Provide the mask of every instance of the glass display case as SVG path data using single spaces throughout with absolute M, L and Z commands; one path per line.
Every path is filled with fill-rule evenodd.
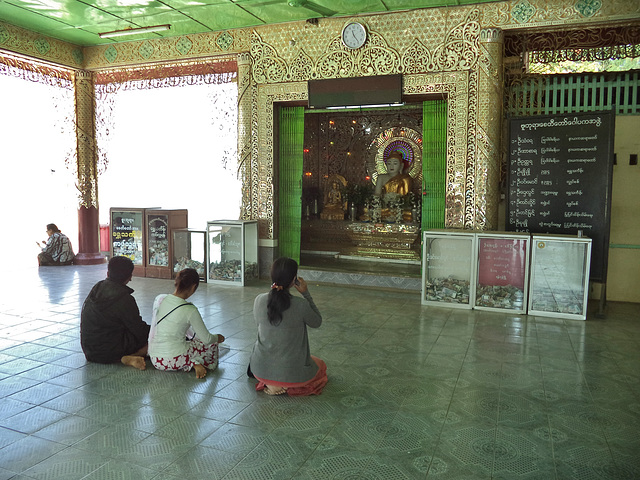
M 117 256 L 124 256 L 129 258 L 133 261 L 134 267 L 134 276 L 145 276 L 145 238 L 144 217 L 146 208 L 110 208 L 110 258 Z
M 206 273 L 205 269 L 206 261 L 206 247 L 207 243 L 205 230 L 198 230 L 185 228 L 173 230 L 173 276 L 175 277 L 177 273 L 186 268 L 192 268 L 196 270 L 200 277 L 201 281 L 206 281 Z
M 474 308 L 488 310 L 509 311 L 520 314 L 526 313 L 530 247 L 530 237 L 529 233 L 479 232 L 476 236 L 477 258 L 477 269 Z
M 533 235 L 531 241 L 531 274 L 529 290 L 529 301 L 528 314 L 582 320 L 586 319 L 591 250 L 591 238 L 563 235 Z
M 171 210 L 165 209 L 146 209 L 145 214 L 146 238 L 147 242 L 146 249 L 146 262 L 145 275 L 146 277 L 170 279 L 173 275 L 172 240 L 172 230 L 186 228 L 188 225 L 188 211 L 184 209 Z
M 259 279 L 258 262 L 258 231 L 257 220 L 218 220 L 207 222 L 207 282 L 243 286 L 249 280 L 255 280 Z
M 475 261 L 475 245 L 476 237 L 474 232 L 449 230 L 430 230 L 423 233 L 422 285 L 422 304 L 426 304 L 460 308 L 472 308 L 474 295 Z

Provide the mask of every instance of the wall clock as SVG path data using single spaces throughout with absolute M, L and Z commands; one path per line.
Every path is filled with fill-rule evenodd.
M 348 23 L 343 29 L 341 36 L 343 44 L 348 48 L 353 49 L 357 49 L 364 45 L 367 39 L 367 31 L 363 24 L 357 22 Z

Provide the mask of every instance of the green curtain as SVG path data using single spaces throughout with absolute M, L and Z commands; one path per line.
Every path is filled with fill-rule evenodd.
M 446 144 L 447 104 L 446 100 L 423 101 L 423 156 L 422 160 L 423 176 L 422 218 L 421 227 L 423 232 L 426 230 L 444 228 L 445 224 L 446 168 Z
M 304 135 L 304 107 L 281 107 L 279 117 L 279 164 L 278 201 L 279 223 L 278 234 L 280 255 L 289 257 L 300 263 L 300 255 L 302 204 L 303 147 Z

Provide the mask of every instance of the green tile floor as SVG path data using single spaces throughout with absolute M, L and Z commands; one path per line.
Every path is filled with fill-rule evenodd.
M 310 289 L 325 319 L 322 328 L 310 331 L 311 352 L 327 361 L 329 382 L 322 396 L 305 398 L 271 397 L 256 391 L 244 372 L 256 334 L 251 310 L 255 296 L 268 288 L 267 283 L 244 288 L 203 284 L 193 298 L 210 329 L 226 336 L 219 370 L 198 381 L 193 373 L 156 372 L 149 363 L 145 372 L 118 365 L 87 364 L 79 345 L 79 310 L 92 285 L 106 276 L 106 265 L 22 269 L 19 275 L 4 273 L 0 301 L 0 479 L 253 479 L 546 479 L 640 479 L 640 304 L 608 303 L 606 319 L 596 318 L 591 312 L 586 322 L 421 306 L 419 293 L 311 285 Z M 144 318 L 148 320 L 154 296 L 172 291 L 170 280 L 135 278 L 131 284 Z

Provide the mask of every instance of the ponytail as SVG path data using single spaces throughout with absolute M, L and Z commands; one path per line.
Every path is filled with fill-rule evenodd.
M 269 320 L 272 325 L 277 326 L 282 320 L 282 314 L 291 306 L 291 295 L 289 292 L 289 287 L 297 275 L 298 264 L 295 260 L 286 257 L 282 257 L 275 260 L 271 269 L 271 278 L 273 283 L 268 297 L 267 306 L 267 313 Z

